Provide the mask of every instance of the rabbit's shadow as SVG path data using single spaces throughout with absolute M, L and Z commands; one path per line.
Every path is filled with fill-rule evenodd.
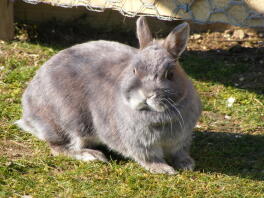
M 130 159 L 126 158 L 120 154 L 114 151 L 109 149 L 108 147 L 104 145 L 102 145 L 94 147 L 94 149 L 102 151 L 105 155 L 108 160 L 111 161 L 116 161 L 114 162 L 118 164 L 122 164 L 126 163 L 130 161 Z
M 234 133 L 220 132 L 195 132 L 193 144 L 191 152 L 196 161 L 196 171 L 212 173 L 212 172 L 238 176 L 258 180 L 264 180 L 264 135 L 247 135 Z
M 196 167 L 195 171 L 205 172 L 210 173 L 217 173 L 226 174 L 232 176 L 236 176 L 258 180 L 264 180 L 264 135 L 246 135 L 234 133 L 220 132 L 195 132 L 191 152 L 191 154 L 194 158 L 196 162 Z M 119 164 L 123 164 L 128 162 L 129 160 L 114 152 L 109 150 L 103 146 L 96 148 L 102 150 L 106 154 L 107 158 L 114 161 Z

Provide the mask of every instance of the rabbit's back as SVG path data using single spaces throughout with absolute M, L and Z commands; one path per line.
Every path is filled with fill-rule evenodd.
M 93 41 L 82 44 L 76 45 L 67 49 L 63 50 L 54 56 L 48 61 L 44 64 L 40 71 L 41 72 L 42 70 L 54 73 L 55 71 L 60 72 L 67 72 L 68 70 L 70 76 L 80 75 L 84 74 L 85 75 L 92 72 L 97 72 L 111 74 L 115 74 L 115 72 L 111 72 L 117 67 L 122 71 L 122 67 L 127 65 L 121 63 L 128 62 L 132 55 L 135 54 L 136 49 L 134 48 L 120 43 L 108 41 Z
M 119 75 L 126 67 L 129 60 L 134 53 L 136 49 L 120 43 L 107 41 L 94 41 L 74 46 L 60 52 L 54 56 L 41 67 L 31 82 L 23 95 L 22 104 L 23 102 L 23 120 L 32 133 L 36 135 L 40 138 L 52 142 L 68 141 L 70 136 L 76 136 L 72 133 L 79 133 L 79 136 L 85 136 L 93 131 L 92 117 L 90 108 L 94 106 L 98 107 L 103 106 L 106 101 L 113 97 L 115 83 Z M 43 129 L 44 122 L 47 127 Z

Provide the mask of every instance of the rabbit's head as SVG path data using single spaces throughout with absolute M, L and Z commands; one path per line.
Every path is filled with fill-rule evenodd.
M 122 96 L 125 103 L 127 105 L 132 109 L 140 111 L 148 111 L 163 112 L 167 109 L 172 108 L 172 106 L 178 103 L 185 97 L 187 90 L 187 77 L 178 62 L 178 58 L 185 49 L 189 35 L 189 26 L 187 22 L 177 26 L 164 40 L 154 40 L 144 17 L 140 17 L 137 21 L 137 35 L 139 40 L 140 48 L 131 60 L 125 72 L 125 74 L 121 84 Z

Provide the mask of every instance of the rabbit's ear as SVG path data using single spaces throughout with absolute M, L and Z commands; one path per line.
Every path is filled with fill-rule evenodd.
M 175 27 L 172 31 L 167 37 L 164 42 L 164 46 L 168 51 L 170 53 L 175 57 L 179 57 L 185 49 L 187 44 L 190 32 L 190 28 L 188 23 L 185 22 Z
M 145 17 L 141 16 L 142 17 L 139 17 L 136 23 L 137 27 L 137 36 L 139 41 L 140 49 L 144 48 L 149 43 L 153 40 L 153 38 L 149 28 Z

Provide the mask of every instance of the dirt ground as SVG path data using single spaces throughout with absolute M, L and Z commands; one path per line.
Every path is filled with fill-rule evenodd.
M 247 72 L 239 75 L 234 74 L 233 79 L 234 85 L 240 88 L 247 89 L 254 89 L 258 90 L 263 93 L 264 83 L 264 33 L 259 33 L 247 32 L 243 30 L 239 29 L 237 30 L 228 30 L 222 33 L 218 32 L 204 33 L 198 34 L 194 34 L 190 36 L 190 41 L 188 47 L 188 52 L 198 54 L 202 56 L 214 56 L 218 58 L 222 58 L 228 62 L 236 63 L 237 62 L 241 63 L 245 63 L 250 66 Z

